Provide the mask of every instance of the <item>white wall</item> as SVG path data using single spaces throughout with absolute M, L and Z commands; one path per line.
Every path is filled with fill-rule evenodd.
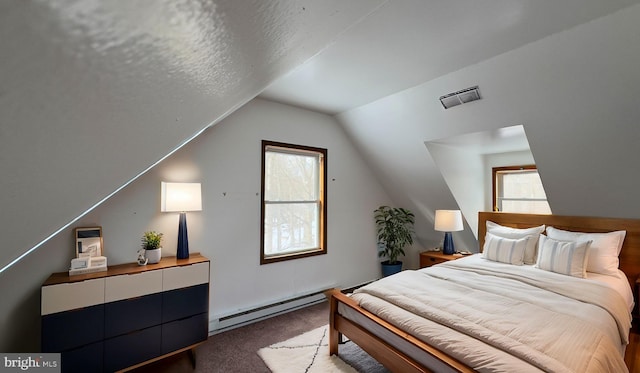
M 482 179 L 484 170 L 482 163 L 482 158 L 473 150 L 465 151 L 465 149 L 450 146 L 437 143 L 426 143 L 426 147 L 440 170 L 442 176 L 446 182 L 457 203 L 457 207 L 451 209 L 460 209 L 468 226 L 477 238 L 477 234 L 478 212 L 484 208 L 483 199 L 486 190 L 480 186 L 476 187 L 469 187 L 477 184 L 476 181 Z M 476 247 L 464 248 L 466 250 L 475 252 Z M 454 239 L 458 234 L 454 233 Z M 463 250 L 457 246 L 457 250 Z
M 492 167 L 528 164 L 535 164 L 522 126 L 515 126 L 494 131 L 472 133 L 424 143 L 427 148 L 453 195 L 470 229 L 477 239 L 478 211 L 492 211 Z
M 31 1 L 4 1 L 0 13 L 0 166 L 0 204 L 3 216 L 0 232 L 4 242 L 0 247 L 0 269 L 69 223 L 202 130 L 250 100 L 275 79 L 290 71 L 320 51 L 345 30 L 379 5 L 381 0 L 323 1 L 301 6 L 299 1 L 275 0 L 266 2 L 212 1 L 177 5 L 174 1 L 128 2 L 99 2 Z
M 427 224 L 431 222 L 433 211 L 443 205 L 454 207 L 457 201 L 424 143 L 429 141 L 522 124 L 554 214 L 640 218 L 640 201 L 637 190 L 640 180 L 637 163 L 640 158 L 640 106 L 637 101 L 640 96 L 640 22 L 640 4 L 626 9 L 550 36 L 517 49 L 338 115 L 339 120 L 393 199 L 407 201 L 406 207 L 416 209 L 420 214 L 417 219 Z M 482 99 L 447 110 L 443 109 L 437 98 L 443 94 L 479 84 Z M 468 228 L 456 235 L 470 247 L 476 242 Z M 423 230 L 421 242 L 435 241 L 440 235 L 435 231 Z M 483 185 L 485 178 L 479 178 L 469 184 L 469 190 Z
M 422 243 L 441 242 L 441 233 L 433 231 L 433 210 L 457 203 L 424 145 L 426 141 L 519 124 L 523 124 L 552 208 L 556 214 L 639 217 L 640 201 L 637 197 L 640 126 L 640 75 L 637 70 L 640 65 L 640 5 L 636 5 L 399 93 L 340 115 L 339 120 L 391 198 L 389 199 L 330 118 L 257 100 L 208 132 L 203 137 L 130 186 L 84 219 L 82 225 L 100 224 L 104 227 L 106 252 L 112 262 L 133 260 L 141 232 L 152 227 L 173 233 L 177 217 L 158 213 L 159 180 L 203 181 L 205 211 L 188 215 L 192 246 L 214 258 L 212 312 L 228 312 L 271 297 L 276 298 L 319 283 L 317 269 L 349 285 L 377 273 L 375 253 L 367 250 L 375 242 L 370 212 L 381 203 L 391 203 L 415 210 L 417 219 L 416 230 Z M 325 256 L 301 260 L 299 265 L 280 264 L 258 267 L 258 247 L 247 231 L 253 229 L 247 219 L 256 219 L 258 206 L 251 200 L 259 190 L 256 171 L 260 137 L 273 134 L 281 141 L 301 142 L 329 148 L 329 160 L 338 158 L 338 164 L 330 163 L 330 193 L 338 193 L 337 201 L 329 205 L 330 217 L 338 220 L 329 227 L 329 253 Z M 64 270 L 72 252 L 71 234 L 68 230 L 1 276 L 0 284 L 2 325 L 0 351 L 32 350 L 37 347 L 39 286 L 50 272 Z M 17 230 L 5 229 L 5 235 L 27 241 L 29 219 L 65 222 L 68 216 L 55 217 L 57 209 L 46 206 L 30 206 Z M 444 111 L 437 100 L 441 94 L 478 84 L 484 99 Z M 261 281 L 274 274 L 286 291 L 262 286 Z M 470 247 L 476 242 L 469 228 L 459 236 Z M 41 179 L 37 172 L 27 178 L 26 190 L 35 186 Z M 25 246 L 9 239 L 7 251 Z M 49 168 L 45 153 L 34 158 Z M 238 156 L 229 161 L 223 148 Z M 24 172 L 25 167 L 10 167 L 11 172 Z M 165 246 L 172 247 L 176 237 L 169 237 Z M 47 194 L 46 189 L 34 188 L 33 193 Z M 47 133 L 46 140 L 55 139 L 55 133 Z M 245 298 L 227 289 L 238 289 Z M 16 203 L 32 203 L 26 197 Z M 320 124 L 309 128 L 302 122 Z M 11 129 L 19 131 L 21 121 Z M 245 271 L 251 278 L 240 278 Z M 283 282 L 295 276 L 296 281 Z
M 332 117 L 263 100 L 257 98 L 183 148 L 81 220 L 76 226 L 101 225 L 103 229 L 105 252 L 110 265 L 134 261 L 142 233 L 153 228 L 165 234 L 164 255 L 175 255 L 178 214 L 160 212 L 160 181 L 190 181 L 203 183 L 203 211 L 188 213 L 189 242 L 191 252 L 199 251 L 212 260 L 210 310 L 210 318 L 331 286 L 349 287 L 380 277 L 372 210 L 380 205 L 390 203 L 388 197 L 345 135 L 342 129 Z M 328 254 L 302 259 L 259 266 L 261 139 L 272 140 L 328 148 Z M 39 287 L 51 272 L 65 271 L 74 252 L 72 234 L 70 228 L 3 274 L 0 290 L 3 297 L 0 307 L 0 351 L 39 351 Z

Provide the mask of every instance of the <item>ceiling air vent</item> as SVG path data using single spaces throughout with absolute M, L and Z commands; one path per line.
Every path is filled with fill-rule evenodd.
M 444 95 L 440 97 L 440 101 L 445 109 L 448 109 L 452 107 L 477 100 L 481 99 L 479 92 L 478 86 L 474 86 L 460 91 Z

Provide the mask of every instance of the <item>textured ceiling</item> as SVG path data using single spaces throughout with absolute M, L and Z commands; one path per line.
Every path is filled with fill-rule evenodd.
M 484 60 L 637 2 L 633 0 L 574 0 L 552 1 L 520 0 L 455 0 L 445 1 L 403 0 L 111 0 L 4 0 L 0 2 L 0 152 L 0 202 L 5 218 L 0 228 L 4 240 L 0 257 L 0 269 L 27 251 L 35 248 L 210 126 L 218 122 L 270 86 L 263 97 L 330 113 L 344 112 Z
M 271 82 L 315 55 L 380 5 L 383 1 L 343 0 L 241 0 L 2 0 L 0 4 L 0 143 L 0 203 L 4 217 L 0 232 L 4 239 L 0 252 L 0 268 L 47 239 L 202 131 L 252 99 Z
M 265 98 L 334 114 L 357 107 L 455 71 L 548 36 L 610 13 L 638 2 L 637 0 L 573 0 L 551 1 L 527 0 L 453 0 L 445 1 L 398 0 L 387 2 L 363 21 L 353 26 L 336 41 L 317 56 L 273 83 L 261 96 Z

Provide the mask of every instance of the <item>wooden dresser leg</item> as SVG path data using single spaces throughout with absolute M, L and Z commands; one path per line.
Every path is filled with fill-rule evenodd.
M 196 366 L 196 363 L 195 350 L 196 349 L 192 348 L 188 350 L 188 355 L 191 362 L 192 366 L 195 370 Z

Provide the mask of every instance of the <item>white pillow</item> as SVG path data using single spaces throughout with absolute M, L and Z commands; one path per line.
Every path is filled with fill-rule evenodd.
M 572 276 L 575 277 L 586 278 L 586 271 L 589 248 L 591 241 L 561 241 L 550 238 L 540 234 L 538 244 L 538 257 L 536 267 L 544 270 Z
M 526 248 L 528 243 L 532 238 L 528 236 L 518 239 L 511 239 L 502 237 L 487 233 L 486 233 L 482 256 L 489 260 L 510 264 L 522 265 Z
M 525 264 L 536 264 L 536 252 L 538 237 L 545 229 L 545 225 L 529 228 L 521 229 L 503 226 L 491 221 L 486 221 L 486 231 L 495 235 L 506 238 L 514 239 L 518 239 L 526 237 L 532 238 L 528 242 L 527 246 L 525 250 L 524 259 Z
M 618 257 L 621 250 L 626 233 L 624 230 L 605 233 L 592 233 L 574 232 L 562 230 L 552 227 L 547 227 L 547 236 L 554 239 L 568 241 L 583 241 L 592 240 L 589 251 L 589 257 L 587 265 L 587 271 L 608 275 L 617 276 L 618 274 L 619 261 Z

